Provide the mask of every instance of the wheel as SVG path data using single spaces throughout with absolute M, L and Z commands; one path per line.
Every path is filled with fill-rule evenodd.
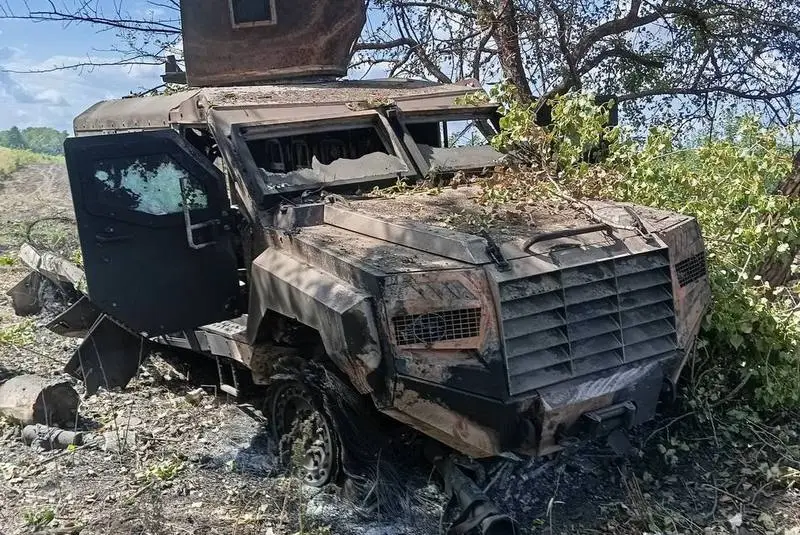
M 339 465 L 339 446 L 335 431 L 328 418 L 317 407 L 307 388 L 298 382 L 290 381 L 277 386 L 267 401 L 269 407 L 267 412 L 271 425 L 273 434 L 279 442 L 279 453 L 284 464 L 299 469 L 299 475 L 306 484 L 313 487 L 322 487 L 335 480 L 338 475 Z

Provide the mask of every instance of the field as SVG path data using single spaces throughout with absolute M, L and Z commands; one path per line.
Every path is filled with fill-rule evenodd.
M 245 415 L 233 401 L 207 387 L 202 395 L 193 391 L 205 381 L 154 357 L 126 391 L 102 392 L 82 401 L 79 428 L 129 437 L 117 449 L 80 448 L 59 452 L 41 452 L 24 445 L 15 426 L 0 422 L 0 534 L 48 533 L 117 534 L 292 534 L 391 535 L 437 533 L 448 517 L 445 499 L 423 462 L 398 468 L 408 475 L 392 499 L 404 504 L 400 517 L 382 518 L 377 512 L 360 516 L 352 505 L 339 500 L 335 488 L 310 492 L 278 465 L 261 423 Z M 622 461 L 602 444 L 588 444 L 549 459 L 487 464 L 486 488 L 499 505 L 518 519 L 522 533 L 639 535 L 647 533 L 800 535 L 800 494 L 794 487 L 800 476 L 800 423 L 795 413 L 778 413 L 763 419 L 746 410 L 727 408 L 737 392 L 723 393 L 716 407 L 694 405 L 694 386 L 706 371 L 701 354 L 687 369 L 678 404 L 664 408 L 658 419 L 631 436 L 640 454 Z M 57 377 L 79 340 L 59 338 L 41 327 L 41 318 L 16 318 L 4 293 L 27 273 L 16 257 L 17 247 L 26 240 L 72 257 L 77 246 L 64 163 L 0 149 L 0 380 L 25 372 Z
M 50 162 L 58 162 L 61 158 L 41 155 L 26 151 L 7 149 L 0 146 L 0 177 L 5 177 L 20 168 L 32 164 Z

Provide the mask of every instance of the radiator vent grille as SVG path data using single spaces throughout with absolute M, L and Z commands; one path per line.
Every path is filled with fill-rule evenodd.
M 666 249 L 654 251 L 503 282 L 500 286 L 501 316 L 510 395 L 518 395 L 555 383 L 644 360 L 672 358 L 677 355 L 677 342 L 669 261 Z
M 677 276 L 680 287 L 684 287 L 699 280 L 707 275 L 707 268 L 705 250 L 678 263 L 675 265 Z
M 396 316 L 392 320 L 396 336 L 397 346 L 404 346 L 420 344 L 432 344 L 438 342 L 457 340 L 476 337 L 480 335 L 481 312 L 480 308 L 463 309 L 424 314 Z

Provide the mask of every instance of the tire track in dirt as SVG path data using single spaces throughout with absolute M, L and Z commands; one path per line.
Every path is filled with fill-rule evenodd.
M 63 162 L 30 165 L 13 173 L 5 179 L 0 179 L 0 220 L 6 221 L 35 219 L 41 217 L 60 216 L 73 217 L 73 212 L 71 196 L 66 166 Z
M 68 256 L 77 246 L 77 238 L 74 222 L 74 213 L 67 171 L 64 162 L 57 161 L 52 163 L 34 164 L 25 167 L 5 177 L 0 177 L 0 254 L 12 253 L 25 241 L 31 240 L 35 242 L 45 244 L 47 248 Z M 43 223 L 36 225 L 35 231 L 30 226 L 35 223 Z

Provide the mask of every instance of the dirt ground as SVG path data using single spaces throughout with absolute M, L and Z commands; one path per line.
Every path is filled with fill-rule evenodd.
M 0 422 L 0 534 L 48 533 L 115 534 L 295 534 L 388 535 L 440 533 L 448 518 L 447 501 L 424 463 L 401 467 L 408 474 L 402 494 L 407 503 L 400 518 L 361 515 L 332 488 L 311 492 L 279 467 L 262 424 L 246 415 L 235 402 L 207 387 L 202 395 L 186 395 L 199 384 L 155 356 L 125 391 L 100 393 L 81 401 L 79 429 L 126 438 L 107 450 L 85 447 L 57 452 L 39 451 L 23 444 L 18 427 Z M 720 393 L 714 407 L 696 401 L 698 379 L 683 387 L 681 401 L 631 437 L 640 454 L 623 461 L 602 444 L 590 444 L 548 459 L 488 463 L 482 483 L 498 504 L 517 519 L 522 533 L 574 534 L 715 533 L 800 535 L 800 495 L 794 488 L 800 477 L 800 424 L 796 414 L 779 414 L 765 420 L 735 406 L 735 397 Z M 60 338 L 41 327 L 42 318 L 16 318 L 4 293 L 27 273 L 13 255 L 26 239 L 70 255 L 76 247 L 68 187 L 62 164 L 32 166 L 0 181 L 0 334 L 0 381 L 27 372 L 56 378 L 80 340 Z M 699 361 L 686 374 L 697 377 L 707 373 Z M 72 382 L 82 395 L 81 384 Z

